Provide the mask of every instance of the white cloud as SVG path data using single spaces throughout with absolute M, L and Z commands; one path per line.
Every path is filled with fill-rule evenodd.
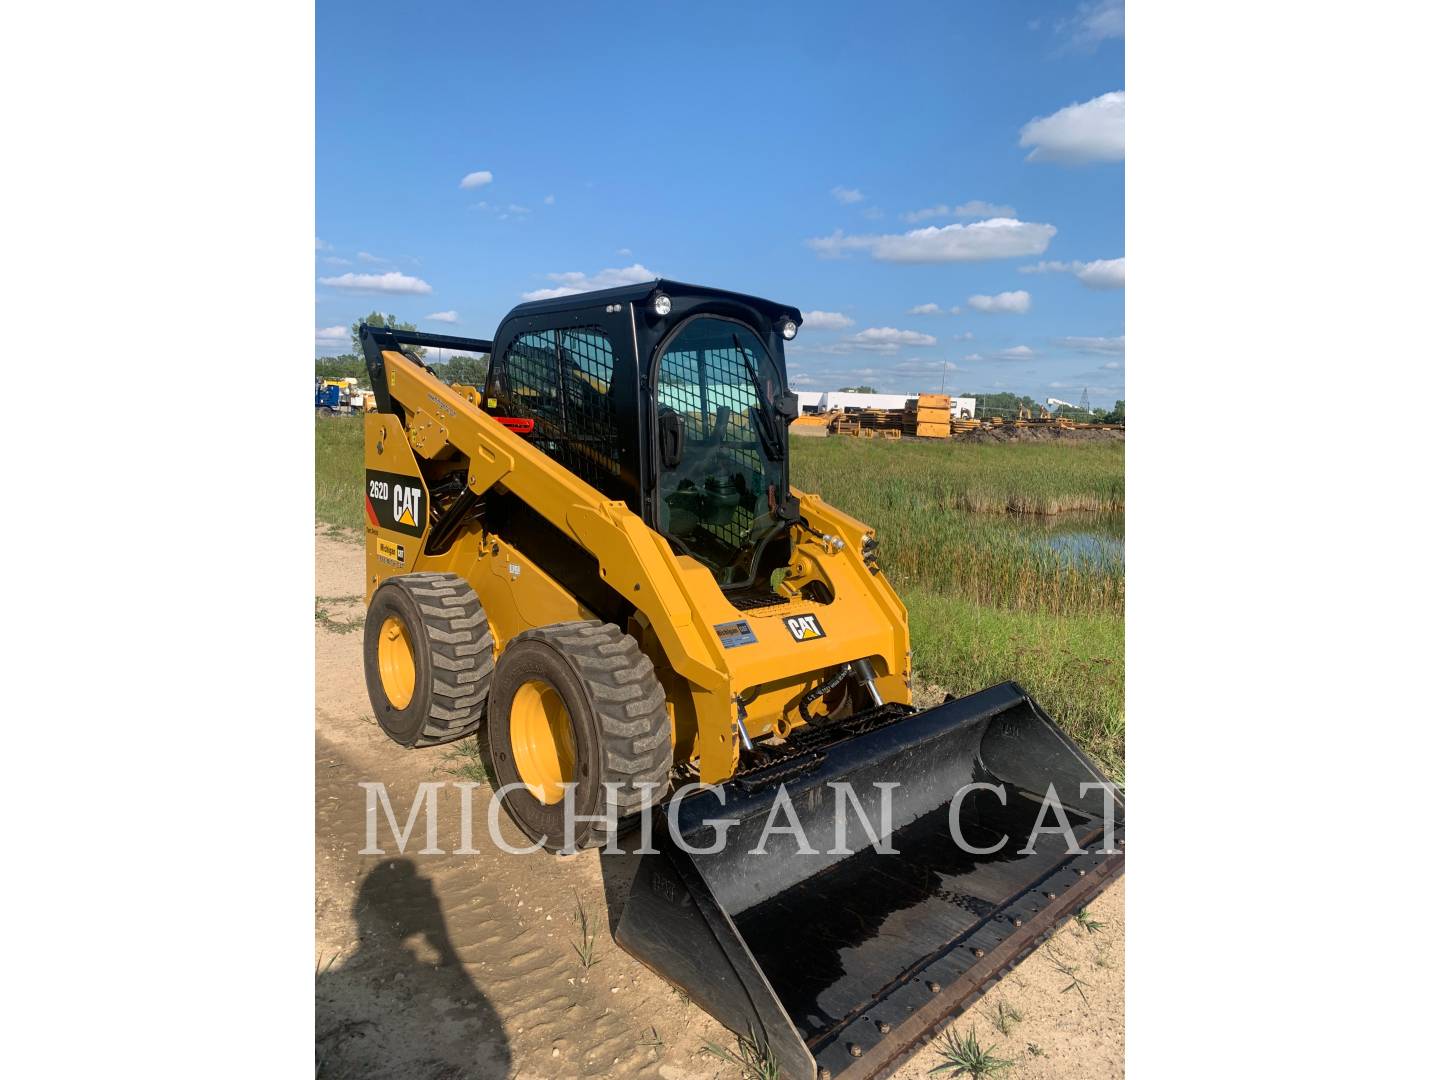
M 854 324 L 854 320 L 842 313 L 815 310 L 803 313 L 803 325 L 809 328 L 819 330 L 837 330 L 846 328 Z
M 1031 297 L 1027 291 L 1019 290 L 1000 293 L 992 296 L 980 294 L 969 296 L 967 303 L 970 308 L 977 311 L 987 313 L 1024 314 L 1031 308 Z
M 317 236 L 315 239 L 315 249 L 319 251 L 331 250 L 331 245 L 321 239 Z
M 1015 218 L 1016 212 L 1013 207 L 976 200 L 971 200 L 965 203 L 955 205 L 939 204 L 901 215 L 905 221 L 913 223 L 938 217 L 983 218 Z
M 884 218 L 885 212 L 880 208 L 875 206 L 871 206 L 861 210 L 861 216 L 868 220 L 877 221 Z
M 1125 262 L 1123 257 L 1115 260 L 1097 260 L 1086 264 L 1074 270 L 1076 277 L 1086 286 L 1096 289 L 1111 289 L 1124 287 L 1125 277 Z
M 1099 337 L 1073 336 L 1056 339 L 1056 344 L 1061 347 L 1099 355 L 1123 355 L 1125 351 L 1125 339 L 1123 335 L 1116 337 Z
M 978 353 L 971 353 L 964 356 L 962 359 L 974 362 L 982 361 L 983 357 Z
M 907 314 L 914 315 L 936 315 L 943 314 L 943 310 L 938 304 L 932 303 L 924 303 L 908 309 Z
M 1107 39 L 1124 37 L 1124 0 L 1091 0 L 1079 4 L 1074 16 L 1061 20 L 1056 27 L 1058 32 L 1068 35 L 1070 48 L 1092 48 Z
M 1120 369 L 1123 365 L 1117 361 L 1111 361 L 1102 365 L 1103 369 L 1110 370 Z
M 914 346 L 933 346 L 938 342 L 934 336 L 911 330 L 904 330 L 891 327 L 872 327 L 859 332 L 850 341 L 857 348 L 876 351 L 889 352 L 896 352 L 901 345 Z
M 934 359 L 908 358 L 895 364 L 892 370 L 904 374 L 914 374 L 938 372 L 946 372 L 959 370 L 959 366 L 956 362 Z
M 910 223 L 914 223 L 938 217 L 951 217 L 951 207 L 945 203 L 936 205 L 905 213 L 901 215 L 902 219 Z
M 471 189 L 484 186 L 492 182 L 493 174 L 487 170 L 480 170 L 468 174 L 463 177 L 459 185 L 461 189 Z
M 1013 218 L 1017 215 L 1015 209 L 1006 205 L 989 203 L 981 200 L 971 200 L 953 208 L 953 216 L 968 218 Z
M 356 252 L 356 257 L 359 261 L 373 264 L 386 262 L 388 260 L 365 251 Z
M 521 294 L 522 299 L 528 301 L 546 299 L 658 279 L 658 274 L 637 263 L 625 268 L 608 268 L 591 275 L 580 272 L 549 273 L 545 276 L 558 284 L 554 287 L 529 291 Z
M 632 250 L 627 247 L 622 247 L 616 251 L 617 256 L 627 257 L 633 254 Z
M 831 193 L 837 202 L 844 204 L 851 204 L 859 202 L 864 199 L 864 195 L 860 190 L 852 188 L 846 188 L 842 186 L 837 186 L 831 189 Z
M 330 346 L 351 344 L 351 333 L 349 327 L 341 325 L 329 326 L 331 327 L 316 328 L 315 339 L 317 345 Z
M 1027 346 L 1023 345 L 1019 345 L 1001 350 L 996 354 L 997 358 L 1008 360 L 1022 360 L 1031 359 L 1038 355 L 1034 350 Z
M 457 323 L 459 320 L 458 312 L 452 310 L 428 314 L 424 319 L 447 323 Z
M 321 258 L 323 262 L 329 265 L 340 266 L 347 266 L 351 264 L 349 260 L 341 257 L 333 256 L 325 256 Z
M 1019 146 L 1033 148 L 1026 157 L 1027 161 L 1075 164 L 1102 161 L 1120 161 L 1124 159 L 1124 135 L 1125 91 L 1105 93 L 1084 103 L 1070 104 L 1047 117 L 1031 119 L 1022 129 Z
M 994 218 L 967 224 L 953 224 L 942 227 L 931 226 L 899 234 L 865 235 L 846 235 L 838 230 L 830 236 L 806 240 L 807 245 L 823 256 L 838 256 L 853 250 L 866 251 L 876 260 L 903 263 L 938 263 L 1009 258 L 1042 253 L 1057 231 L 1053 225 L 1028 223 L 1011 218 Z
M 394 271 L 381 274 L 363 274 L 347 273 L 338 277 L 318 279 L 320 284 L 346 290 L 360 292 L 374 292 L 392 294 L 428 294 L 433 291 L 431 286 L 422 279 Z
M 547 194 L 542 201 L 546 205 L 554 205 L 555 201 L 555 196 L 552 194 Z
M 1019 267 L 1022 273 L 1064 272 L 1073 274 L 1087 287 L 1099 290 L 1123 288 L 1125 281 L 1125 258 L 1094 260 L 1089 262 L 1048 260 L 1032 265 Z

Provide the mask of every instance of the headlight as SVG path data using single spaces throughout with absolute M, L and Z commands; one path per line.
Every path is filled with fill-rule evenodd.
M 781 328 L 782 337 L 786 340 L 794 339 L 798 331 L 798 328 L 795 322 L 791 320 L 785 320 Z
M 667 316 L 670 312 L 672 308 L 672 300 L 666 295 L 662 293 L 654 296 L 651 302 L 651 307 L 652 311 L 656 316 L 661 317 Z

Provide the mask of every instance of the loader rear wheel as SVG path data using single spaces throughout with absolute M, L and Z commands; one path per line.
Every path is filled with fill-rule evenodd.
M 470 585 L 462 578 L 447 573 L 417 573 L 391 577 L 375 590 L 367 612 L 363 647 L 367 688 L 376 720 L 388 736 L 406 748 L 445 744 L 476 733 L 481 725 L 495 664 L 493 639 L 484 610 Z
M 598 621 L 560 623 L 522 632 L 508 643 L 498 662 L 491 688 L 488 720 L 489 747 L 498 785 L 526 785 L 506 792 L 503 805 L 525 835 L 552 852 L 565 849 L 564 784 L 574 784 L 575 847 L 602 847 L 610 835 L 607 823 L 581 821 L 580 815 L 605 815 L 608 783 L 617 785 L 617 815 L 621 821 L 665 796 L 673 754 L 671 729 L 663 691 L 651 663 L 634 640 L 615 625 Z

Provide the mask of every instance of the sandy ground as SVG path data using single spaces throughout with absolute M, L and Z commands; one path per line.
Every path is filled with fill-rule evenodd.
M 402 829 L 420 783 L 440 781 L 437 846 L 449 853 L 460 847 L 460 761 L 451 748 L 405 751 L 388 740 L 373 721 L 361 674 L 363 549 L 355 539 L 316 528 L 316 1029 L 318 1077 L 427 1078 L 655 1077 L 671 1080 L 740 1076 L 739 1070 L 704 1051 L 706 1041 L 733 1048 L 734 1036 L 615 945 L 610 931 L 624 897 L 608 894 L 596 851 L 569 857 L 507 855 L 491 844 L 485 824 L 491 793 L 483 783 L 473 791 L 474 855 L 425 854 L 424 824 L 420 822 L 400 855 L 382 812 L 379 818 L 380 855 L 366 855 L 365 782 L 384 782 Z M 1014 1062 L 1009 1077 L 1113 1078 L 1123 1073 L 1123 881 L 1089 908 L 1103 928 L 1091 933 L 1070 922 L 952 1026 L 962 1037 L 973 1026 L 981 1045 Z M 576 953 L 582 909 L 594 932 L 594 962 L 587 970 Z M 925 1048 L 895 1074 L 918 1080 L 942 1059 Z M 1001 1001 L 1021 1016 L 1003 1034 L 995 1017 Z M 502 835 L 519 847 L 522 835 L 502 817 Z

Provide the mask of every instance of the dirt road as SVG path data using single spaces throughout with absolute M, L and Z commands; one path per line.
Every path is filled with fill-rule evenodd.
M 460 802 L 468 759 L 450 748 L 404 751 L 389 741 L 374 723 L 361 675 L 363 551 L 357 539 L 322 527 L 316 530 L 316 1035 L 318 1077 L 454 1078 L 653 1077 L 668 1080 L 738 1077 L 739 1070 L 704 1051 L 707 1041 L 733 1049 L 734 1036 L 615 945 L 610 930 L 624 898 L 607 886 L 594 850 L 571 857 L 505 854 L 491 843 L 486 825 L 491 790 L 483 783 L 472 789 L 474 854 L 462 854 Z M 1010 1077 L 1119 1077 L 1123 1068 L 1123 883 L 1111 888 L 1089 911 L 1102 927 L 1092 932 L 1070 923 L 953 1025 L 963 1037 L 973 1024 L 980 1044 L 1015 1062 Z M 444 853 L 426 854 L 425 820 L 419 819 L 401 855 L 381 807 L 377 817 L 379 854 L 366 854 L 366 792 L 361 783 L 383 783 L 402 831 L 420 784 L 438 782 L 436 846 Z M 942 1060 L 928 1048 L 903 1066 L 897 1076 L 918 1080 Z M 579 953 L 581 913 L 593 934 L 592 964 L 586 969 Z M 995 1018 L 999 1000 L 1021 1015 L 1003 1035 Z M 510 846 L 523 847 L 523 836 L 501 816 L 501 832 Z

